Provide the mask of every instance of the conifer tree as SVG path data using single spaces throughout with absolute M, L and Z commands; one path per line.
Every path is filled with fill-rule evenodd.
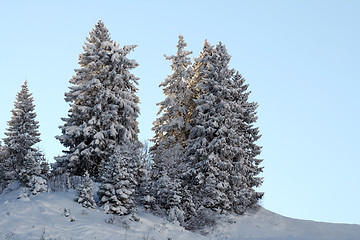
M 256 120 L 255 114 L 256 104 L 247 102 L 246 86 L 242 86 L 243 82 L 237 73 L 234 77 L 234 70 L 228 68 L 230 58 L 224 46 L 220 43 L 216 47 L 212 46 L 206 40 L 201 55 L 194 61 L 194 73 L 191 84 L 195 98 L 193 103 L 192 128 L 187 142 L 186 157 L 188 169 L 187 176 L 188 185 L 194 195 L 194 202 L 197 209 L 204 207 L 220 212 L 233 211 L 238 212 L 255 203 L 263 194 L 257 193 L 251 188 L 261 184 L 261 179 L 254 177 L 262 170 L 258 166 L 261 161 L 254 158 L 260 153 L 260 148 L 254 142 L 259 138 L 257 129 L 251 126 Z
M 171 68 L 173 72 L 171 75 L 167 76 L 165 80 L 160 84 L 166 97 L 162 102 L 158 103 L 159 109 L 158 115 L 162 115 L 154 122 L 153 130 L 155 133 L 153 140 L 154 144 L 151 150 L 154 162 L 154 168 L 160 171 L 167 171 L 168 176 L 173 177 L 173 173 L 169 170 L 173 169 L 175 172 L 174 166 L 178 165 L 176 161 L 181 160 L 189 130 L 187 105 L 189 101 L 190 93 L 187 87 L 188 81 L 190 77 L 190 70 L 191 62 L 188 56 L 193 53 L 184 49 L 187 45 L 184 40 L 183 36 L 179 35 L 176 55 L 169 56 L 165 56 L 167 60 L 172 61 Z
M 93 183 L 88 173 L 89 172 L 86 172 L 83 178 L 83 183 L 78 186 L 77 191 L 77 195 L 75 199 L 75 201 L 76 201 L 84 207 L 87 208 L 96 208 L 96 204 L 94 200 L 93 193 Z
M 91 176 L 98 178 L 99 165 L 103 161 L 107 161 L 117 147 L 132 141 L 140 146 L 137 136 L 139 131 L 137 120 L 139 113 L 139 99 L 136 95 L 137 90 L 136 86 L 138 78 L 128 72 L 138 66 L 135 60 L 128 59 L 127 55 L 136 47 L 135 45 L 120 47 L 117 43 L 111 40 L 109 33 L 103 22 L 99 21 L 91 31 L 83 48 L 85 52 L 79 55 L 79 64 L 81 68 L 75 70 L 75 74 L 70 80 L 71 86 L 69 92 L 65 93 L 65 101 L 71 105 L 67 118 L 62 119 L 65 123 L 61 127 L 62 135 L 55 137 L 67 148 L 63 156 L 57 157 L 54 167 L 56 173 L 68 172 L 74 175 L 83 175 L 87 170 Z
M 6 137 L 4 139 L 4 151 L 3 164 L 6 180 L 20 180 L 22 184 L 28 184 L 33 176 L 39 176 L 41 173 L 40 165 L 44 162 L 44 157 L 40 150 L 35 145 L 40 142 L 40 137 L 38 121 L 35 120 L 36 117 L 35 108 L 32 95 L 28 90 L 27 81 L 25 81 L 20 90 L 16 96 L 16 100 L 14 103 L 14 109 L 11 111 L 12 115 L 11 119 L 8 123 L 8 127 L 5 133 Z
M 5 186 L 6 182 L 5 175 L 5 166 L 4 161 L 5 153 L 4 149 L 2 145 L 2 143 L 0 140 L 0 194 L 1 192 Z
M 204 42 L 202 51 L 200 53 L 199 57 L 194 59 L 194 61 L 191 67 L 192 68 L 192 72 L 191 77 L 188 82 L 187 86 L 189 90 L 190 95 L 190 99 L 188 103 L 188 114 L 189 118 L 188 118 L 187 122 L 191 127 L 190 126 L 191 129 L 194 125 L 193 120 L 196 106 L 196 99 L 198 99 L 200 95 L 200 89 L 198 86 L 199 82 L 201 82 L 204 78 L 204 74 L 205 74 L 204 70 L 206 69 L 208 62 L 210 56 L 208 55 L 211 53 L 213 46 L 211 46 L 209 42 L 206 39 Z M 190 132 L 187 137 L 187 141 L 190 136 Z
M 114 153 L 107 162 L 103 161 L 100 167 L 101 171 L 101 177 L 100 179 L 102 183 L 99 188 L 98 195 L 100 199 L 100 203 L 103 207 L 106 213 L 121 215 L 126 215 L 133 212 L 135 205 L 135 198 L 136 190 L 138 187 L 138 179 L 139 155 L 137 146 L 129 144 L 126 148 L 122 147 L 117 148 Z
M 153 193 L 153 186 L 151 176 L 152 164 L 152 160 L 149 151 L 149 145 L 147 141 L 145 141 L 141 150 L 139 167 L 138 168 L 138 179 L 137 177 L 138 183 L 138 188 L 137 195 L 139 203 L 142 204 L 145 209 L 149 209 L 153 204 L 154 200 Z
M 231 90 L 232 101 L 236 104 L 231 105 L 232 112 L 231 125 L 241 137 L 233 138 L 232 141 L 238 141 L 241 147 L 236 149 L 235 154 L 232 154 L 232 148 L 228 157 L 232 159 L 234 167 L 231 173 L 230 184 L 232 188 L 229 198 L 232 203 L 234 212 L 241 214 L 244 213 L 246 209 L 257 203 L 264 193 L 255 191 L 254 187 L 260 187 L 264 179 L 258 176 L 262 171 L 263 168 L 259 166 L 263 160 L 256 158 L 261 152 L 261 147 L 256 144 L 256 142 L 261 136 L 258 128 L 253 126 L 257 120 L 256 112 L 258 105 L 257 103 L 249 101 L 249 97 L 248 84 L 245 84 L 245 79 L 237 72 L 229 83 Z
M 153 191 L 152 196 L 156 199 L 152 207 L 154 211 L 164 213 L 170 220 L 184 222 L 184 214 L 181 208 L 181 204 L 183 192 L 181 179 L 182 165 L 182 160 L 184 156 L 184 151 L 190 128 L 188 122 L 189 118 L 188 109 L 191 94 L 187 86 L 191 75 L 191 62 L 188 56 L 193 52 L 185 50 L 186 44 L 182 35 L 179 36 L 176 55 L 169 56 L 165 56 L 167 60 L 171 61 L 172 74 L 167 76 L 165 80 L 159 85 L 162 87 L 165 98 L 162 102 L 158 103 L 159 109 L 158 115 L 161 116 L 154 122 L 153 130 L 156 134 L 152 140 L 155 143 L 151 149 L 154 163 L 152 167 L 152 171 Z
M 2 144 L 2 142 L 0 139 L 0 170 L 2 165 L 1 164 L 3 163 L 4 153 L 5 152 L 4 148 Z

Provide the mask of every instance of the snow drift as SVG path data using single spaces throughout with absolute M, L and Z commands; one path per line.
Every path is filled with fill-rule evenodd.
M 0 239 L 22 240 L 27 239 L 44 239 L 48 240 L 73 239 L 125 239 L 129 240 L 138 239 L 158 240 L 179 239 L 226 239 L 233 240 L 237 239 L 256 240 L 344 240 L 358 240 L 360 236 L 360 225 L 322 223 L 318 222 L 293 219 L 284 217 L 260 207 L 250 210 L 241 216 L 233 215 L 224 215 L 217 217 L 217 226 L 202 229 L 195 233 L 186 230 L 182 227 L 146 212 L 140 208 L 137 214 L 138 219 L 130 216 L 118 216 L 107 214 L 102 210 L 84 208 L 74 201 L 75 191 L 63 192 L 43 193 L 29 198 L 21 194 L 20 189 L 9 192 L 5 192 L 0 195 Z

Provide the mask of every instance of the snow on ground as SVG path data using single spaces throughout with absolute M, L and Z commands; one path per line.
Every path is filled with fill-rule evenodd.
M 107 215 L 100 209 L 94 210 L 83 208 L 78 203 L 74 202 L 75 192 L 65 192 L 45 193 L 27 198 L 17 199 L 21 191 L 14 191 L 0 196 L 0 239 L 10 239 L 14 240 L 47 239 L 51 240 L 66 239 L 84 239 L 88 240 L 97 239 L 117 239 L 121 240 L 144 239 L 206 239 L 206 238 L 185 230 L 182 227 L 169 223 L 161 218 L 152 215 L 141 210 L 138 213 L 139 221 L 130 220 L 129 216 L 123 217 Z
M 294 219 L 282 216 L 267 210 L 261 207 L 251 210 L 241 216 L 233 216 L 219 224 L 215 232 L 217 239 L 223 239 L 264 240 L 341 240 L 360 240 L 360 225 L 342 224 L 326 223 L 304 220 Z M 228 224 L 229 220 L 234 224 Z
M 74 191 L 66 192 L 44 193 L 39 195 L 17 199 L 21 192 L 20 190 L 0 194 L 0 240 L 6 239 L 17 240 L 40 239 L 44 240 L 77 239 L 103 239 L 127 240 L 138 239 L 142 240 L 195 239 L 221 239 L 238 240 L 243 239 L 250 240 L 263 240 L 267 239 L 276 240 L 284 239 L 289 240 L 360 240 L 360 225 L 332 224 L 292 219 L 278 215 L 260 207 L 256 210 L 252 210 L 242 216 L 223 216 L 218 218 L 218 226 L 201 230 L 206 236 L 184 230 L 183 228 L 139 209 L 137 216 L 141 219 L 137 221 L 128 216 L 123 217 L 107 215 L 100 209 L 92 210 L 83 208 L 73 200 L 75 196 Z

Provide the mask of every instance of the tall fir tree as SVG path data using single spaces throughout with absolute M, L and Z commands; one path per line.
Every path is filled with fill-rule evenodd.
M 158 103 L 159 109 L 158 115 L 161 116 L 154 122 L 153 130 L 156 134 L 152 140 L 154 144 L 151 149 L 151 153 L 153 158 L 154 163 L 152 167 L 153 195 L 155 202 L 152 209 L 158 212 L 164 212 L 170 220 L 184 222 L 184 214 L 181 207 L 182 196 L 184 192 L 182 188 L 181 174 L 183 168 L 182 161 L 187 138 L 190 130 L 188 109 L 191 95 L 188 86 L 191 75 L 191 61 L 189 56 L 193 52 L 185 50 L 186 44 L 182 35 L 179 36 L 176 55 L 169 56 L 165 56 L 167 60 L 171 61 L 172 74 L 167 76 L 165 80 L 159 85 L 162 87 L 165 98 L 162 102 Z
M 255 191 L 255 187 L 260 187 L 264 179 L 258 176 L 262 171 L 264 167 L 260 167 L 262 160 L 256 157 L 261 153 L 261 147 L 256 144 L 256 142 L 261 136 L 258 127 L 253 127 L 257 120 L 256 112 L 258 105 L 257 103 L 249 101 L 249 96 L 251 92 L 247 91 L 249 85 L 245 84 L 245 80 L 239 72 L 236 72 L 229 84 L 231 91 L 231 99 L 235 104 L 231 104 L 232 116 L 230 125 L 234 127 L 236 133 L 240 135 L 240 138 L 235 138 L 231 141 L 239 141 L 241 148 L 237 148 L 237 151 L 233 152 L 230 148 L 230 158 L 232 159 L 234 166 L 231 173 L 230 184 L 232 188 L 229 198 L 232 203 L 233 209 L 236 213 L 242 214 L 250 207 L 257 203 L 259 199 L 261 199 L 264 193 Z
M 191 61 L 188 56 L 193 53 L 190 51 L 186 51 L 185 48 L 187 45 L 182 35 L 179 36 L 176 55 L 169 56 L 165 56 L 167 60 L 172 61 L 171 66 L 173 73 L 167 76 L 165 80 L 159 85 L 163 88 L 163 92 L 166 97 L 164 100 L 157 104 L 159 107 L 158 115 L 160 115 L 153 124 L 154 125 L 152 129 L 156 134 L 152 140 L 154 144 L 151 149 L 151 153 L 153 157 L 154 167 L 160 171 L 166 171 L 170 177 L 174 176 L 171 170 L 177 171 L 174 168 L 177 160 L 181 159 L 185 146 L 185 144 L 189 130 L 188 119 L 189 118 L 187 110 L 191 95 L 187 86 L 191 73 Z
M 135 60 L 128 59 L 127 55 L 136 47 L 135 45 L 120 47 L 117 43 L 111 40 L 109 33 L 103 22 L 99 21 L 91 31 L 83 48 L 85 52 L 79 55 L 79 64 L 81 68 L 75 70 L 75 74 L 70 80 L 71 86 L 69 92 L 65 93 L 65 101 L 71 105 L 67 118 L 62 119 L 65 123 L 61 127 L 62 135 L 56 137 L 67 149 L 62 156 L 56 157 L 56 162 L 53 166 L 56 173 L 68 172 L 74 175 L 83 175 L 87 170 L 92 177 L 98 178 L 99 166 L 102 161 L 108 161 L 117 146 L 132 142 L 140 146 L 137 135 L 139 131 L 137 120 L 139 113 L 139 99 L 136 95 L 138 80 L 130 71 L 139 65 Z
M 201 50 L 199 57 L 194 59 L 194 61 L 192 65 L 192 73 L 187 85 L 190 95 L 190 99 L 188 103 L 188 113 L 189 119 L 188 117 L 187 122 L 191 127 L 191 129 L 194 125 L 193 120 L 194 111 L 195 113 L 196 104 L 195 100 L 200 97 L 200 89 L 198 86 L 199 82 L 203 80 L 205 72 L 203 71 L 206 69 L 210 55 L 208 54 L 212 51 L 211 49 L 213 48 L 207 40 L 204 41 L 202 52 Z M 187 137 L 187 139 L 189 138 L 190 132 Z
M 3 160 L 3 168 L 5 173 L 4 177 L 8 180 L 20 180 L 22 184 L 28 184 L 33 176 L 39 176 L 41 173 L 41 166 L 44 162 L 44 156 L 40 150 L 35 145 L 40 142 L 39 122 L 34 119 L 36 118 L 35 107 L 32 95 L 29 91 L 26 80 L 21 87 L 21 90 L 17 93 L 15 102 L 14 103 L 14 109 L 11 111 L 12 115 L 11 119 L 8 123 L 8 127 L 5 133 L 3 153 L 4 153 Z
M 204 207 L 220 212 L 229 211 L 241 212 L 243 208 L 255 203 L 263 194 L 257 193 L 251 188 L 261 184 L 261 179 L 254 177 L 262 170 L 258 166 L 261 161 L 254 158 L 260 153 L 260 148 L 253 143 L 259 138 L 257 129 L 251 126 L 256 120 L 255 114 L 256 104 L 247 103 L 247 94 L 243 92 L 242 80 L 238 79 L 240 75 L 234 75 L 234 70 L 228 68 L 230 57 L 224 46 L 220 43 L 215 47 L 205 41 L 203 50 L 194 63 L 194 74 L 190 85 L 195 97 L 193 104 L 192 127 L 186 149 L 186 159 L 188 168 L 187 177 L 187 183 L 193 194 L 193 200 L 197 209 Z

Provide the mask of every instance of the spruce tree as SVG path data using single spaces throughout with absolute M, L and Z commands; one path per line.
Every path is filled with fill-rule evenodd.
M 153 203 L 154 202 L 153 191 L 153 186 L 151 177 L 152 167 L 152 160 L 149 151 L 149 145 L 147 141 L 145 141 L 142 148 L 141 147 L 140 161 L 138 169 L 138 179 L 137 177 L 138 183 L 138 188 L 137 195 L 139 203 L 142 204 L 145 209 L 149 209 Z
M 255 114 L 256 104 L 247 103 L 247 93 L 243 93 L 246 86 L 242 86 L 243 82 L 238 79 L 239 75 L 234 75 L 234 70 L 228 67 L 230 57 L 225 48 L 221 43 L 214 47 L 205 41 L 202 53 L 194 62 L 194 73 L 191 84 L 195 98 L 193 103 L 192 128 L 187 142 L 186 157 L 188 169 L 186 182 L 194 195 L 194 202 L 197 209 L 204 207 L 220 212 L 229 211 L 241 212 L 245 208 L 255 203 L 263 194 L 257 193 L 251 188 L 261 184 L 261 179 L 254 177 L 262 170 L 258 166 L 261 161 L 254 158 L 260 153 L 260 148 L 254 142 L 259 138 L 257 129 L 251 126 L 256 120 Z
M 4 161 L 5 153 L 1 140 L 0 143 L 0 193 L 2 192 L 3 188 L 4 188 L 6 183 L 5 174 L 5 165 Z
M 3 169 L 4 169 L 6 180 L 20 180 L 22 184 L 27 185 L 33 176 L 39 176 L 41 173 L 41 165 L 44 161 L 44 157 L 40 150 L 35 145 L 40 142 L 39 123 L 34 119 L 36 118 L 35 107 L 32 95 L 28 90 L 27 81 L 25 81 L 20 90 L 16 96 L 16 100 L 14 103 L 14 109 L 11 111 L 12 115 L 11 119 L 8 123 L 8 127 L 5 133 L 6 137 L 3 139 L 4 143 Z
M 195 101 L 195 107 L 193 115 L 193 125 L 188 142 L 187 153 L 187 157 L 190 161 L 194 171 L 192 179 L 194 190 L 197 194 L 197 199 L 195 199 L 197 207 L 204 206 L 216 210 L 229 209 L 229 200 L 225 193 L 228 187 L 229 177 L 228 168 L 224 169 L 229 163 L 230 159 L 221 158 L 221 142 L 223 138 L 219 131 L 223 124 L 224 118 L 223 114 L 225 110 L 222 97 L 223 81 L 231 76 L 231 72 L 227 67 L 230 57 L 223 59 L 217 53 L 214 47 L 205 42 L 200 58 L 196 59 L 194 71 L 194 81 L 197 81 L 196 89 L 199 94 Z M 224 185 L 223 189 L 217 188 L 220 184 Z
M 86 172 L 83 178 L 83 183 L 78 186 L 77 191 L 77 197 L 76 195 L 75 201 L 82 205 L 83 207 L 88 208 L 96 208 L 96 204 L 94 200 L 93 193 L 93 183 L 88 173 L 89 172 Z
M 181 204 L 183 192 L 182 186 L 181 175 L 183 167 L 182 162 L 184 155 L 184 150 L 190 127 L 188 123 L 189 116 L 188 107 L 190 100 L 191 93 L 189 91 L 188 84 L 191 74 L 191 62 L 189 56 L 192 52 L 185 50 L 186 44 L 182 35 L 179 36 L 176 55 L 169 56 L 165 56 L 167 60 L 171 61 L 172 74 L 167 76 L 165 80 L 159 85 L 162 87 L 165 98 L 162 102 L 158 103 L 160 117 L 156 119 L 152 130 L 156 133 L 152 140 L 154 144 L 151 150 L 154 163 L 152 167 L 153 195 L 155 199 L 153 210 L 157 212 L 163 212 L 172 221 L 178 220 L 180 222 L 184 222 L 184 214 L 181 208 Z
M 167 77 L 159 86 L 164 88 L 162 89 L 166 99 L 156 105 L 160 106 L 157 114 L 161 116 L 155 120 L 152 130 L 156 133 L 152 140 L 154 144 L 151 149 L 154 162 L 154 168 L 160 171 L 166 171 L 171 178 L 175 174 L 171 173 L 177 170 L 174 167 L 179 159 L 181 159 L 189 129 L 188 123 L 188 111 L 187 111 L 190 94 L 187 86 L 190 76 L 190 70 L 191 62 L 188 56 L 193 53 L 184 49 L 187 46 L 182 35 L 179 36 L 176 55 L 169 56 L 165 56 L 167 60 L 172 61 L 171 68 L 173 73 Z
M 118 147 L 107 162 L 103 161 L 100 167 L 101 171 L 101 175 L 100 180 L 102 183 L 99 188 L 98 195 L 100 199 L 100 205 L 102 205 L 106 213 L 121 215 L 126 215 L 132 213 L 135 207 L 136 190 L 138 187 L 138 170 L 140 159 L 139 160 L 138 146 L 129 144 L 125 147 Z
M 256 142 L 261 136 L 258 128 L 253 126 L 257 120 L 256 112 L 258 105 L 257 103 L 249 101 L 249 97 L 248 84 L 245 84 L 245 79 L 237 72 L 229 83 L 231 91 L 232 100 L 235 104 L 231 104 L 232 114 L 233 116 L 230 122 L 237 133 L 240 133 L 241 137 L 239 138 L 235 138 L 231 141 L 238 141 L 241 147 L 234 152 L 230 148 L 230 157 L 233 161 L 234 168 L 231 173 L 230 184 L 232 187 L 229 198 L 233 206 L 233 210 L 237 213 L 242 214 L 250 207 L 257 203 L 264 193 L 255 191 L 254 187 L 260 187 L 264 179 L 258 176 L 262 171 L 263 168 L 259 166 L 263 160 L 256 158 L 261 152 L 261 147 L 256 144 Z
M 136 95 L 137 90 L 136 86 L 138 78 L 128 72 L 138 66 L 135 60 L 128 59 L 127 55 L 136 47 L 135 45 L 120 47 L 117 43 L 111 40 L 109 33 L 103 22 L 99 21 L 91 31 L 83 48 L 85 52 L 79 55 L 79 64 L 81 68 L 75 70 L 75 74 L 70 80 L 71 86 L 69 92 L 65 93 L 65 101 L 71 105 L 67 118 L 62 119 L 65 123 L 60 128 L 63 134 L 55 137 L 66 147 L 64 155 L 57 157 L 54 167 L 56 173 L 68 172 L 74 175 L 83 175 L 87 170 L 92 177 L 98 178 L 99 165 L 103 161 L 107 161 L 113 153 L 114 149 L 129 142 L 133 142 L 140 146 L 137 136 L 139 131 L 137 120 L 139 113 L 139 99 Z

